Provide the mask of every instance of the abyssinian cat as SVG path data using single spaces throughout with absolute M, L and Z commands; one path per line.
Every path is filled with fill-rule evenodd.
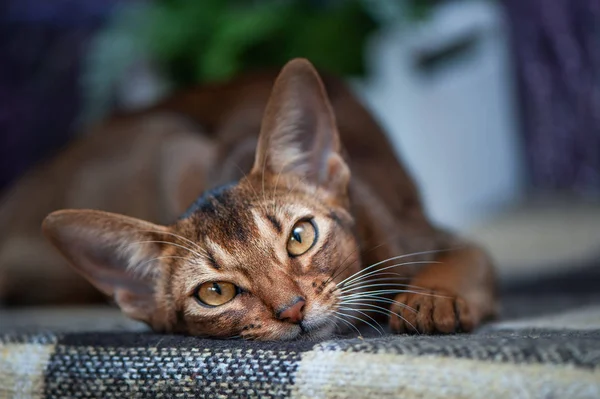
M 393 332 L 448 333 L 471 330 L 494 313 L 496 302 L 492 264 L 482 250 L 430 225 L 421 207 L 417 191 L 401 166 L 380 128 L 340 82 L 326 76 L 324 83 L 308 60 L 294 59 L 283 68 L 271 89 L 271 76 L 251 77 L 234 84 L 190 91 L 146 111 L 112 123 L 128 123 L 166 111 L 185 116 L 206 130 L 193 165 L 176 172 L 168 208 L 174 210 L 189 202 L 190 195 L 206 190 L 176 222 L 157 225 L 158 211 L 148 211 L 151 221 L 98 210 L 62 210 L 51 213 L 43 222 L 43 232 L 70 264 L 100 291 L 113 299 L 126 315 L 149 324 L 156 331 L 212 337 L 238 337 L 261 340 L 279 340 L 328 337 L 337 328 L 351 330 L 363 323 L 379 330 L 381 320 L 388 320 Z

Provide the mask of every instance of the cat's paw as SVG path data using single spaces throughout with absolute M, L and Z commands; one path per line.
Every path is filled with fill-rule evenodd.
M 474 329 L 476 323 L 467 303 L 460 297 L 443 290 L 425 290 L 418 293 L 401 293 L 394 298 L 397 303 L 392 304 L 390 310 L 395 313 L 390 316 L 390 326 L 393 332 L 400 333 L 423 333 L 428 334 L 443 333 L 468 332 Z

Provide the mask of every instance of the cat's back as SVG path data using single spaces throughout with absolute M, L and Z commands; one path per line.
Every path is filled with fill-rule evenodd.
M 246 174 L 251 168 L 263 113 L 278 71 L 245 74 L 225 83 L 201 86 L 184 91 L 143 112 L 169 111 L 185 116 L 201 126 L 216 141 L 217 155 L 215 161 L 220 171 L 214 178 L 214 184 L 221 184 L 240 177 L 242 168 Z M 353 176 L 395 216 L 402 217 L 408 210 L 420 212 L 420 201 L 418 192 L 387 136 L 374 117 L 340 78 L 321 72 L 323 82 L 335 114 L 340 135 Z

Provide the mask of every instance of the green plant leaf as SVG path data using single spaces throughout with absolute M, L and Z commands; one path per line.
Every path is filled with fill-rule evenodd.
M 197 73 L 196 77 L 198 81 L 211 80 L 222 80 L 242 71 L 244 67 L 242 56 L 247 49 L 266 40 L 271 36 L 281 31 L 285 23 L 283 16 L 286 10 L 279 5 L 264 4 L 257 6 L 240 9 L 233 9 L 227 13 L 222 14 L 217 20 L 215 30 L 202 53 L 197 52 Z

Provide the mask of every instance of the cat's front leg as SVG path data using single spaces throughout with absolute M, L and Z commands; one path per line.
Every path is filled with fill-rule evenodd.
M 409 292 L 398 294 L 395 298 L 396 303 L 391 306 L 392 315 L 389 322 L 392 331 L 400 333 L 443 333 L 470 332 L 484 320 L 495 316 L 497 305 L 494 272 L 490 261 L 483 251 L 473 245 L 466 248 L 450 252 L 438 258 L 439 262 L 427 266 L 417 273 L 411 283 L 412 287 Z

